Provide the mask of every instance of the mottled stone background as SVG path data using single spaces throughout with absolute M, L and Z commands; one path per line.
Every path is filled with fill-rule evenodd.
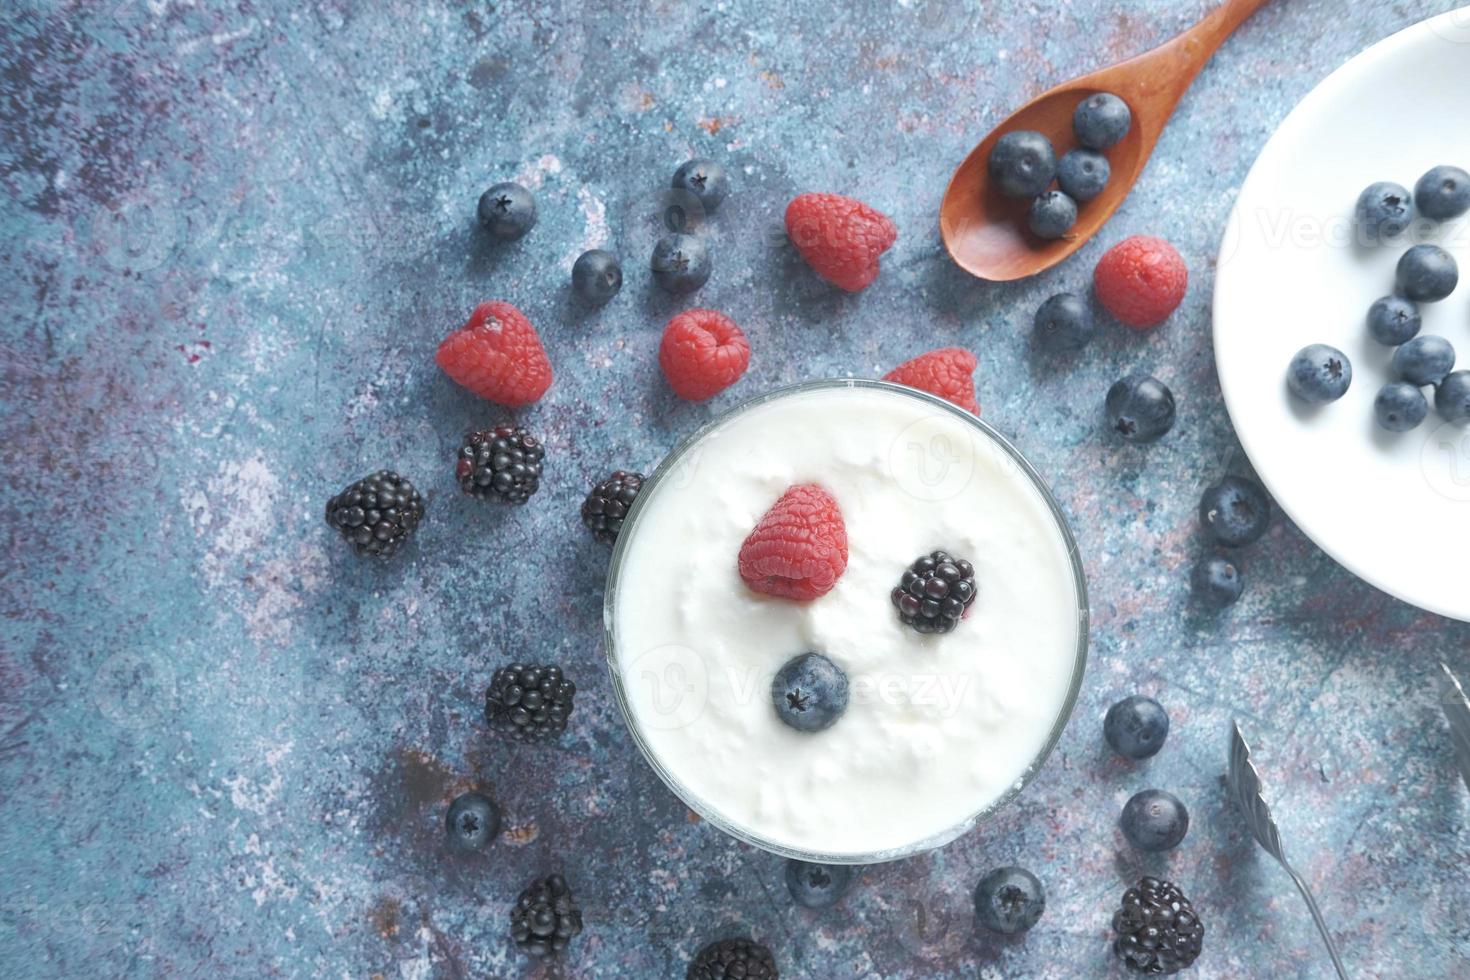
M 1338 568 L 1283 518 L 1244 556 L 1247 596 L 1223 617 L 1204 617 L 1187 600 L 1187 569 L 1203 548 L 1193 511 L 1201 487 L 1242 460 L 1214 380 L 1208 311 L 1217 242 L 1235 192 L 1272 128 L 1320 78 L 1369 44 L 1452 3 L 1279 0 L 1248 23 L 1195 84 L 1132 197 L 1100 239 L 1041 280 L 1003 287 L 972 281 L 948 261 L 937 239 L 936 208 L 950 169 L 1006 111 L 1053 82 L 1144 49 L 1196 20 L 1207 0 L 820 4 L 759 0 L 626 7 L 609 2 L 9 0 L 0 14 L 4 463 L 0 678 L 0 956 L 6 976 L 676 977 L 695 948 L 729 930 L 748 930 L 775 948 L 784 977 L 1094 977 L 1119 973 L 1106 951 L 1109 910 L 1131 877 L 1163 871 L 1193 896 L 1209 928 L 1198 978 L 1328 976 L 1316 936 L 1286 877 L 1250 845 L 1221 788 L 1229 718 L 1251 734 L 1288 842 L 1357 976 L 1433 978 L 1470 975 L 1470 804 L 1452 769 L 1432 676 L 1439 657 L 1470 678 L 1470 630 L 1389 599 Z M 873 376 L 921 350 L 949 343 L 976 350 L 983 412 L 1048 474 L 1076 525 L 1093 596 L 1093 651 L 1082 700 L 1058 750 L 1034 784 L 997 820 L 938 853 L 869 871 L 840 907 L 820 914 L 791 907 L 778 861 L 695 821 L 638 757 L 609 694 L 599 634 L 604 554 L 575 520 L 587 484 L 613 466 L 647 467 L 710 415 L 773 385 L 829 375 Z M 448 383 L 431 361 L 440 337 L 488 297 L 516 302 L 541 329 L 559 377 L 546 400 L 517 416 L 550 446 L 546 487 L 521 511 L 481 505 L 457 493 L 449 464 L 461 431 L 508 417 Z M 716 157 L 732 171 L 732 196 L 706 226 L 716 272 L 696 301 L 729 311 L 753 340 L 750 374 L 708 405 L 677 404 L 655 372 L 656 336 L 673 308 L 644 270 L 660 188 L 691 153 Z M 1190 295 L 1167 327 L 1143 337 L 1110 327 L 1075 364 L 1041 364 L 1028 348 L 1030 314 L 1046 294 L 1083 285 L 1103 247 L 1135 231 L 1167 235 L 1190 262 Z M 853 193 L 893 215 L 902 233 L 874 287 L 853 298 L 817 282 L 783 243 L 778 216 L 796 191 Z M 382 465 L 405 471 L 427 492 L 429 515 L 413 546 L 388 565 L 358 562 L 321 522 L 326 496 Z M 571 730 L 556 748 L 514 748 L 486 737 L 480 695 L 493 667 L 512 658 L 561 661 L 582 688 Z M 527 964 L 507 941 L 507 906 L 531 876 L 565 870 L 585 905 L 587 929 L 559 972 Z M 1154 448 L 1124 448 L 1099 432 L 1099 402 L 1110 380 L 1136 366 L 1162 375 L 1181 399 L 1179 426 Z M 1028 937 L 1001 941 L 971 931 L 968 892 L 988 867 L 1015 861 L 1038 871 L 1050 892 L 1047 915 Z M 1186 800 L 1195 823 L 1178 851 L 1146 859 L 1122 843 L 1114 819 L 1125 798 L 1152 785 Z M 1110 756 L 1099 736 L 1105 706 L 1135 690 L 1163 700 L 1176 726 L 1164 753 L 1140 766 Z M 485 786 L 507 806 L 512 831 L 483 857 L 446 854 L 439 831 L 449 798 Z M 488 248 L 471 220 L 480 189 L 510 177 L 535 189 L 542 221 L 519 245 Z M 578 310 L 565 285 L 573 257 L 594 244 L 619 249 L 629 270 L 623 295 L 599 313 Z

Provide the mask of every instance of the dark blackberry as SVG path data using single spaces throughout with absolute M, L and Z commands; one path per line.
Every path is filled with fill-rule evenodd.
M 464 492 L 478 496 L 496 495 L 513 504 L 524 504 L 539 487 L 545 450 L 536 438 L 522 427 L 502 426 L 495 428 L 468 433 L 458 455 L 456 473 Z
M 598 541 L 611 545 L 617 537 L 627 513 L 642 487 L 644 478 L 640 473 L 618 470 L 593 488 L 582 505 L 581 512 L 582 521 Z
M 979 593 L 972 564 L 968 561 L 952 558 L 947 552 L 940 550 L 919 558 L 904 572 L 900 583 L 891 593 L 892 604 L 898 609 L 901 621 L 921 633 L 949 633 L 959 623 Z
M 773 955 L 767 947 L 752 940 L 731 938 L 710 943 L 700 950 L 691 963 L 686 974 L 686 980 L 778 980 L 779 975 Z
M 1201 953 L 1204 930 L 1189 901 L 1174 884 L 1152 877 L 1142 877 L 1137 886 L 1126 891 L 1120 907 L 1114 914 L 1113 926 L 1117 936 L 1113 949 L 1130 971 L 1152 975 L 1170 975 L 1189 967 Z
M 389 470 L 381 470 L 350 485 L 327 501 L 325 513 L 327 523 L 349 541 L 359 555 L 373 555 L 385 558 L 394 554 L 400 545 L 413 533 L 424 514 L 423 498 L 409 480 Z
M 582 931 L 582 916 L 569 887 L 562 875 L 551 875 L 532 882 L 519 896 L 516 904 L 511 911 L 511 936 L 517 944 L 532 955 L 545 957 L 565 950 L 571 939 Z
M 487 690 L 485 712 L 487 722 L 495 732 L 517 741 L 534 742 L 553 740 L 564 731 L 573 708 L 575 685 L 564 677 L 560 667 L 513 664 L 497 669 Z

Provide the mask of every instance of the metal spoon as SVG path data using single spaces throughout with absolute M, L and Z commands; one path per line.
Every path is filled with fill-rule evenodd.
M 1234 722 L 1230 748 L 1227 781 L 1229 792 L 1239 808 L 1253 837 L 1263 849 L 1277 860 L 1289 875 L 1304 899 L 1326 946 L 1334 967 L 1341 980 L 1349 979 L 1318 907 L 1304 880 L 1285 859 L 1278 829 L 1263 796 L 1260 778 L 1250 758 L 1250 751 L 1241 732 L 1238 722 Z
M 1031 101 L 1000 124 L 975 147 L 953 175 L 940 207 L 940 228 L 945 247 L 957 264 L 980 279 L 1007 281 L 1028 277 L 1056 265 L 1083 245 L 1119 207 L 1138 178 L 1173 111 L 1196 76 L 1223 41 L 1267 0 L 1228 0 L 1192 28 L 1146 54 L 1059 85 Z M 1030 235 L 1025 227 L 1029 202 L 1006 198 L 989 186 L 988 161 L 993 144 L 1008 131 L 1036 130 L 1049 138 L 1060 154 L 1075 143 L 1071 126 L 1073 113 L 1081 99 L 1098 92 L 1111 92 L 1126 101 L 1132 113 L 1132 128 L 1122 141 L 1107 151 L 1112 175 L 1104 192 L 1080 208 L 1078 220 L 1066 238 L 1048 242 Z

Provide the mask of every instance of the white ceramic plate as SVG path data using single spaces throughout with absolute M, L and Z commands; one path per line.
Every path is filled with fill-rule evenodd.
M 1470 88 L 1470 7 L 1416 25 L 1366 50 L 1327 78 L 1294 109 L 1263 150 L 1242 189 L 1221 247 L 1214 300 L 1214 341 L 1219 377 L 1228 410 L 1243 446 L 1273 497 L 1310 538 L 1353 573 L 1408 603 L 1470 622 L 1470 581 L 1464 571 L 1470 550 L 1470 429 L 1444 424 L 1433 411 L 1418 429 L 1395 436 L 1376 427 L 1373 397 L 1389 376 L 1390 349 L 1376 344 L 1365 330 L 1365 312 L 1375 299 L 1392 291 L 1396 263 L 1408 244 L 1357 245 L 1351 219 L 1356 197 L 1369 183 L 1389 179 L 1410 188 L 1431 165 L 1452 164 L 1470 170 L 1470 129 L 1465 108 Z M 1412 241 L 1433 241 L 1451 250 L 1461 267 L 1460 286 L 1445 302 L 1423 305 L 1423 333 L 1443 336 L 1457 349 L 1457 369 L 1470 369 L 1470 215 L 1440 226 L 1410 229 Z M 1291 397 L 1285 387 L 1286 368 L 1295 351 L 1314 341 L 1335 345 L 1349 356 L 1355 373 L 1348 393 L 1336 403 L 1310 409 Z

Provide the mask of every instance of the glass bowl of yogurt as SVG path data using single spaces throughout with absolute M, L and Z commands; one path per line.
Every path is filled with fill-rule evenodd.
M 754 398 L 709 423 L 670 453 L 646 482 L 624 523 L 611 558 L 604 608 L 605 647 L 616 697 L 636 744 L 666 785 L 698 815 L 734 837 L 776 854 L 823 863 L 874 863 L 901 858 L 951 842 L 1013 799 L 1042 767 L 1071 715 L 1085 668 L 1088 616 L 1085 579 L 1074 538 L 1046 484 L 1018 451 L 982 420 L 935 396 L 881 381 L 831 380 L 799 384 Z M 748 589 L 737 571 L 738 549 L 762 516 L 789 487 L 815 483 L 835 497 L 844 518 L 849 552 L 847 567 L 831 591 L 810 603 L 770 597 Z M 923 635 L 901 623 L 890 594 L 911 562 L 940 548 L 974 564 L 978 597 L 952 633 Z M 820 652 L 848 675 L 849 705 L 834 725 L 820 732 L 800 732 L 779 720 L 771 683 L 784 663 L 807 652 Z

